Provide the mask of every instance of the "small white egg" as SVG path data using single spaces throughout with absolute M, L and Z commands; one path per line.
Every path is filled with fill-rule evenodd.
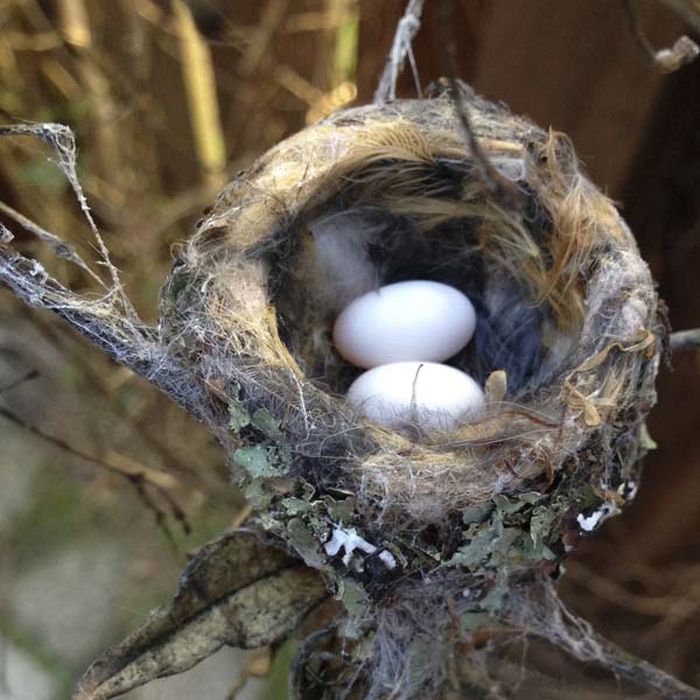
M 364 373 L 353 382 L 347 393 L 347 401 L 366 417 L 385 426 L 397 428 L 410 424 L 416 425 L 426 431 L 438 429 L 447 430 L 452 429 L 460 422 L 469 420 L 484 404 L 484 394 L 480 387 L 468 374 L 449 366 L 435 363 L 413 362 L 399 362 L 379 366 Z
M 459 290 L 438 282 L 417 280 L 391 284 L 358 297 L 341 312 L 336 321 L 333 333 L 335 346 L 341 355 L 352 364 L 365 368 L 403 361 L 441 362 L 453 356 L 467 344 L 473 335 L 476 323 L 475 311 L 469 299 Z

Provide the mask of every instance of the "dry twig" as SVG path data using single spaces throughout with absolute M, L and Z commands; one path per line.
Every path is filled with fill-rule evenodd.
M 671 334 L 670 339 L 670 347 L 672 351 L 679 352 L 700 349 L 700 328 L 690 330 L 678 331 Z
M 168 492 L 174 483 L 173 479 L 168 475 L 141 465 L 135 466 L 122 466 L 114 464 L 90 455 L 71 445 L 62 439 L 48 434 L 39 428 L 26 422 L 6 407 L 0 405 L 0 415 L 14 424 L 26 430 L 35 436 L 86 462 L 93 464 L 103 469 L 126 479 L 136 490 L 144 504 L 154 513 L 157 523 L 172 542 L 172 535 L 168 527 L 165 514 L 145 488 L 149 486 L 159 493 L 169 506 L 172 515 L 181 525 L 185 534 L 189 534 L 191 528 L 184 512 Z
M 138 322 L 138 316 L 120 281 L 118 270 L 111 261 L 110 254 L 94 219 L 76 170 L 76 147 L 74 135 L 71 129 L 65 125 L 52 123 L 24 124 L 9 126 L 0 126 L 0 136 L 30 136 L 39 139 L 53 148 L 57 156 L 56 164 L 64 174 L 71 187 L 96 243 L 101 258 L 100 263 L 107 269 L 111 283 L 110 294 L 120 306 L 129 322 Z M 0 243 L 8 242 L 8 232 L 4 227 L 0 234 Z
M 666 73 L 673 72 L 692 61 L 699 55 L 700 49 L 697 44 L 686 35 L 681 36 L 671 48 L 655 49 L 647 37 L 642 27 L 638 13 L 636 0 L 623 0 L 624 5 L 632 32 L 638 44 L 653 66 L 661 72 Z
M 659 0 L 657 1 L 669 9 L 681 19 L 692 27 L 695 32 L 700 34 L 700 0 Z
M 15 210 L 0 200 L 0 213 L 5 215 L 19 224 L 29 233 L 48 246 L 54 254 L 76 265 L 90 276 L 101 286 L 106 289 L 107 287 L 103 281 L 83 260 L 71 245 L 57 236 L 49 232 Z
M 579 661 L 594 664 L 618 676 L 628 679 L 642 687 L 654 689 L 668 700 L 700 700 L 700 690 L 690 686 L 651 664 L 630 654 L 598 634 L 588 622 L 571 612 L 562 602 L 550 582 L 543 587 L 544 605 L 530 608 L 523 606 L 522 610 L 525 614 L 525 619 L 521 620 L 529 631 L 566 651 Z
M 398 23 L 390 52 L 388 56 L 385 68 L 374 96 L 374 104 L 382 104 L 396 99 L 396 87 L 399 74 L 403 68 L 406 58 L 409 57 L 413 66 L 412 51 L 412 42 L 421 25 L 421 17 L 425 0 L 409 0 L 403 16 Z
M 124 316 L 117 313 L 111 298 L 93 300 L 82 297 L 72 292 L 48 275 L 39 263 L 13 251 L 4 244 L 0 244 L 0 281 L 8 286 L 18 298 L 31 306 L 54 312 L 108 355 L 147 380 L 169 396 L 192 415 L 201 420 L 205 417 L 200 406 L 209 406 L 210 402 L 190 373 L 173 361 L 166 351 L 158 342 L 154 329 L 140 324 L 136 325 Z

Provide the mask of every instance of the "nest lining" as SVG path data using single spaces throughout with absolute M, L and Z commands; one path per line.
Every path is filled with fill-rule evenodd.
M 475 173 L 472 160 L 460 136 L 449 97 L 348 110 L 306 130 L 275 147 L 229 185 L 181 252 L 163 297 L 161 330 L 170 345 L 196 361 L 204 378 L 242 396 L 248 406 L 264 406 L 283 426 L 296 472 L 321 489 L 342 487 L 360 495 L 370 516 L 432 523 L 463 507 L 485 502 L 497 493 L 545 487 L 563 466 L 579 463 L 592 439 L 610 445 L 616 436 L 637 426 L 653 401 L 653 379 L 656 369 L 656 298 L 647 267 L 639 257 L 634 240 L 609 200 L 582 175 L 569 142 L 560 135 L 546 132 L 473 95 L 468 95 L 475 133 L 494 166 L 517 186 L 526 203 L 521 212 L 504 210 L 494 203 Z M 487 383 L 488 404 L 479 420 L 439 435 L 398 434 L 362 419 L 346 405 L 341 395 L 357 373 L 332 348 L 329 329 L 340 308 L 359 292 L 404 279 L 434 279 L 462 289 L 474 301 L 480 321 L 470 347 L 449 362 Z M 584 478 L 606 482 L 605 467 L 598 466 Z

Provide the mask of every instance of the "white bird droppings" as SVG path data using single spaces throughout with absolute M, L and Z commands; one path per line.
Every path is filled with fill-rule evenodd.
M 328 556 L 334 556 L 339 553 L 341 549 L 344 550 L 342 561 L 345 566 L 349 565 L 355 551 L 359 550 L 367 554 L 374 554 L 378 549 L 376 546 L 368 542 L 358 534 L 355 528 L 344 529 L 340 527 L 336 527 L 333 531 L 330 540 L 324 544 L 324 550 Z M 379 552 L 378 557 L 388 569 L 393 570 L 398 565 L 395 558 L 388 550 L 383 550 Z
M 602 505 L 597 509 L 588 515 L 586 516 L 582 513 L 577 516 L 577 521 L 581 529 L 586 532 L 590 532 L 597 528 L 602 522 L 612 515 L 613 515 L 620 511 L 613 504 L 607 503 Z
M 395 558 L 388 550 L 384 550 L 379 553 L 378 557 L 385 565 L 388 569 L 392 570 L 397 567 L 397 563 Z
M 348 566 L 356 548 L 368 554 L 374 553 L 377 549 L 376 547 L 359 536 L 355 528 L 351 528 L 346 530 L 341 528 L 334 528 L 331 538 L 324 546 L 325 551 L 328 556 L 336 556 L 342 548 L 345 553 L 342 560 L 344 565 Z

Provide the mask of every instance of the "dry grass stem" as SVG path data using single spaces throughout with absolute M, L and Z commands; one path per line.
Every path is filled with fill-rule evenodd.
M 226 163 L 226 146 L 220 119 L 215 75 L 210 53 L 205 41 L 198 31 L 190 10 L 183 0 L 172 0 L 180 42 L 182 71 L 188 98 L 188 106 L 197 153 L 205 181 L 217 188 L 222 184 Z

